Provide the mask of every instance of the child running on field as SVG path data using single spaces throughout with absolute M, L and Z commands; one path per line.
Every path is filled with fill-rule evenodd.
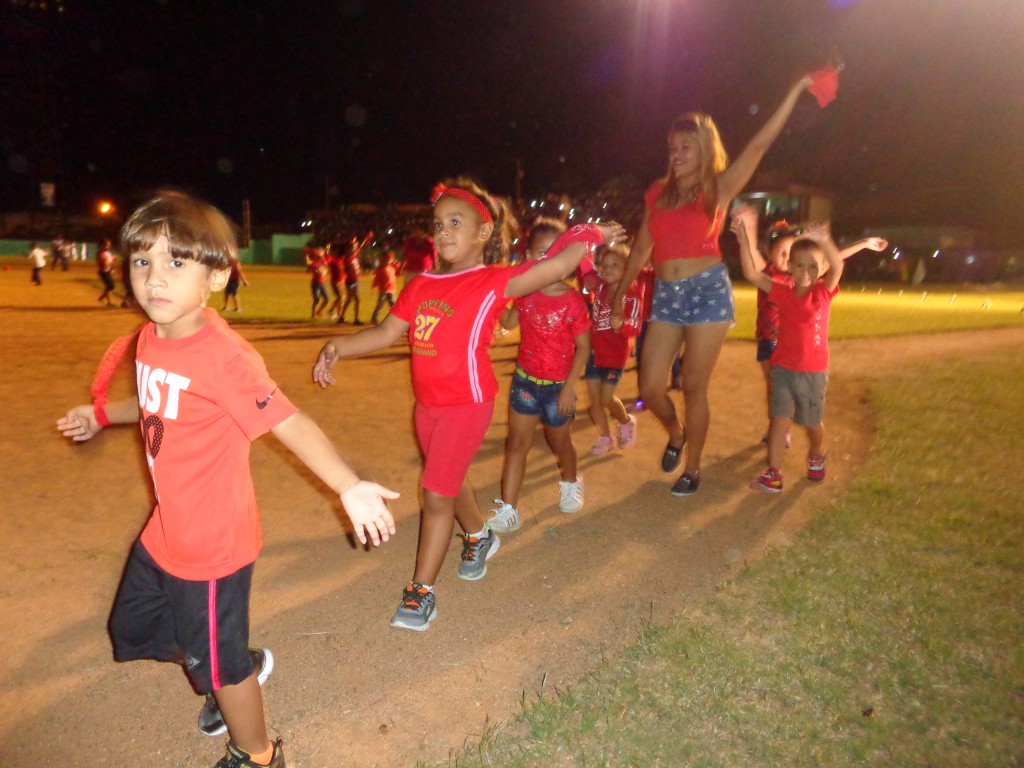
M 230 270 L 227 282 L 224 291 L 224 302 L 222 311 L 227 311 L 230 303 L 234 312 L 242 312 L 239 296 L 240 287 L 243 285 L 247 287 L 249 283 L 242 269 L 240 260 L 236 254 L 232 254 L 230 261 Z
M 101 303 L 105 302 L 107 306 L 115 306 L 111 297 L 114 296 L 115 285 L 113 275 L 116 262 L 116 257 L 112 250 L 110 240 L 103 240 L 97 255 L 97 272 L 103 286 L 103 290 L 97 300 Z
M 590 450 L 591 455 L 603 455 L 612 450 L 617 442 L 611 436 L 608 414 L 617 422 L 618 448 L 629 449 L 635 445 L 637 436 L 637 422 L 635 417 L 627 412 L 625 406 L 615 393 L 627 364 L 643 320 L 643 287 L 637 280 L 626 290 L 623 300 L 623 322 L 620 330 L 614 330 L 610 324 L 611 299 L 619 288 L 628 258 L 628 249 L 621 245 L 601 248 L 596 261 L 597 271 L 584 275 L 584 282 L 592 296 L 591 355 L 584 374 L 588 389 L 589 401 L 588 413 L 600 436 Z
M 129 254 L 134 297 L 150 319 L 137 334 L 135 357 L 138 397 L 106 403 L 106 385 L 119 355 L 130 347 L 132 336 L 118 341 L 107 354 L 94 388 L 95 403 L 75 407 L 56 423 L 59 430 L 74 441 L 86 441 L 111 424 L 140 424 L 157 505 L 130 553 L 108 626 L 118 661 L 146 659 L 182 663 L 195 691 L 208 697 L 199 715 L 200 730 L 207 735 L 230 734 L 226 753 L 216 768 L 284 767 L 281 740 L 268 740 L 260 688 L 274 666 L 269 649 L 249 649 L 249 605 L 253 564 L 263 544 L 249 464 L 250 442 L 269 431 L 340 496 L 360 542 L 378 544 L 396 531 L 385 501 L 399 495 L 378 485 L 361 481 L 339 456 L 319 427 L 289 401 L 269 376 L 260 355 L 213 310 L 205 307 L 211 293 L 225 287 L 235 246 L 231 225 L 217 209 L 183 194 L 164 191 L 136 210 L 121 229 L 123 252 Z
M 369 232 L 360 243 L 354 236 L 350 241 L 342 261 L 346 293 L 346 297 L 338 318 L 338 323 L 345 323 L 344 318 L 349 306 L 353 306 L 353 325 L 360 325 L 365 323 L 359 319 L 360 302 L 359 291 L 359 281 L 361 273 L 360 260 L 361 251 L 373 236 L 373 232 Z
M 386 302 L 390 311 L 394 306 L 397 289 L 397 277 L 399 266 L 393 251 L 387 250 L 381 260 L 375 272 L 373 285 L 378 291 L 378 299 L 371 317 L 371 323 L 375 325 L 379 323 L 379 315 Z
M 785 221 L 775 223 L 767 232 L 768 258 L 762 256 L 757 244 L 756 231 L 756 210 L 743 205 L 733 213 L 751 224 L 747 228 L 748 243 L 755 268 L 773 279 L 778 276 L 788 274 L 789 269 L 790 249 L 803 230 L 791 226 Z M 759 289 L 757 293 L 757 316 L 755 328 L 756 348 L 756 360 L 760 364 L 765 381 L 768 407 L 771 410 L 771 359 L 778 342 L 779 322 L 778 308 L 769 298 L 767 292 Z M 882 252 L 888 247 L 888 241 L 879 237 L 869 237 L 858 241 L 840 250 L 840 256 L 843 261 L 864 249 Z M 785 437 L 786 447 L 791 444 L 791 431 L 787 431 Z M 768 435 L 767 430 L 760 441 L 767 445 Z M 827 269 L 827 264 L 822 264 L 823 274 Z
M 311 274 L 311 290 L 312 298 L 311 315 L 313 319 L 318 318 L 329 304 L 329 298 L 324 284 L 329 270 L 325 250 L 309 245 L 305 250 L 305 258 L 308 270 Z
M 814 224 L 789 247 L 789 275 L 770 276 L 756 266 L 751 245 L 752 232 L 756 232 L 756 215 L 752 209 L 739 209 L 733 216 L 732 229 L 738 240 L 744 277 L 765 293 L 778 310 L 778 341 L 771 358 L 771 395 L 768 446 L 768 467 L 749 482 L 752 488 L 771 494 L 783 491 L 782 460 L 786 447 L 786 435 L 793 422 L 806 428 L 809 444 L 807 460 L 807 478 L 813 482 L 822 482 L 826 477 L 823 418 L 829 359 L 827 337 L 831 302 L 836 294 L 843 269 L 843 260 L 829 233 L 828 224 Z M 823 262 L 828 264 L 827 273 L 823 268 Z
M 505 210 L 471 179 L 457 178 L 435 188 L 433 195 L 433 236 L 439 259 L 437 267 L 406 284 L 390 314 L 377 326 L 326 342 L 313 369 L 314 380 L 322 387 L 336 383 L 331 371 L 339 359 L 387 348 L 405 334 L 410 342 L 413 389 L 415 397 L 414 424 L 425 464 L 422 477 L 423 505 L 415 570 L 390 625 L 395 628 L 424 632 L 437 615 L 434 588 L 457 520 L 464 533 L 459 578 L 472 581 L 485 577 L 487 560 L 499 549 L 500 538 L 488 528 L 466 476 L 471 462 L 483 440 L 492 416 L 498 386 L 489 355 L 497 321 L 509 299 L 530 294 L 571 274 L 592 246 L 623 235 L 619 225 L 583 225 L 570 230 L 549 251 L 548 258 L 514 267 L 484 265 L 508 249 L 502 238 Z
M 515 300 L 501 317 L 501 326 L 508 330 L 520 326 L 521 340 L 509 397 L 508 429 L 501 483 L 501 498 L 495 500 L 496 507 L 488 524 L 493 531 L 514 531 L 520 528 L 519 496 L 525 474 L 526 459 L 533 442 L 537 422 L 543 423 L 545 437 L 557 461 L 561 478 L 559 485 L 559 509 L 570 514 L 583 506 L 583 482 L 577 471 L 577 453 L 570 433 L 576 405 L 575 387 L 585 369 L 590 351 L 589 331 L 591 324 L 587 304 L 571 284 L 563 280 Z M 565 232 L 565 225 L 554 219 L 540 218 L 531 227 L 525 261 L 532 262 L 545 256 L 558 236 Z

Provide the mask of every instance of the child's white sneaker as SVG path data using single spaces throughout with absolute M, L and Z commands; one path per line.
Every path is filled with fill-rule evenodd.
M 511 532 L 519 530 L 520 526 L 520 515 L 516 508 L 500 499 L 495 499 L 494 504 L 498 506 L 491 510 L 493 516 L 487 521 L 487 525 L 490 529 L 502 532 Z
M 559 481 L 560 499 L 559 504 L 559 508 L 562 512 L 569 513 L 573 513 L 582 508 L 584 502 L 583 481 L 579 476 L 576 481 L 571 482 L 567 481 Z

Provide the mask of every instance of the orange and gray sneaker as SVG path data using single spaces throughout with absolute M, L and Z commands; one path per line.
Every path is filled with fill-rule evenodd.
M 285 762 L 282 749 L 282 742 L 280 738 L 272 743 L 273 747 L 272 757 L 269 763 L 265 764 L 253 761 L 253 756 L 229 741 L 227 745 L 226 755 L 217 762 L 213 768 L 285 768 Z
M 808 465 L 807 477 L 811 482 L 820 483 L 826 478 L 825 454 L 810 454 L 807 459 L 807 467 Z
M 781 473 L 777 470 L 773 468 L 768 468 L 752 479 L 747 484 L 753 489 L 772 494 L 780 493 L 783 489 L 783 482 Z
M 402 601 L 390 623 L 392 628 L 423 632 L 429 629 L 429 625 L 436 617 L 436 598 L 431 588 L 420 583 L 413 582 L 404 588 Z

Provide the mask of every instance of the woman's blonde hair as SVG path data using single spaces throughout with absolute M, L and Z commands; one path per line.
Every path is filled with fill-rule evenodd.
M 679 116 L 672 123 L 668 134 L 683 133 L 695 138 L 700 151 L 700 176 L 695 193 L 702 199 L 704 208 L 709 217 L 715 219 L 717 204 L 717 177 L 728 168 L 728 157 L 715 124 L 709 115 L 697 112 L 691 112 Z M 662 209 L 671 209 L 677 207 L 683 200 L 676 183 L 671 162 L 664 180 L 664 187 L 656 202 L 657 206 Z

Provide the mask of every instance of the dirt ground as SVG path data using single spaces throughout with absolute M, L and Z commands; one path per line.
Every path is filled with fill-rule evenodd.
M 322 393 L 310 381 L 310 367 L 329 326 L 239 325 L 264 356 L 271 372 L 292 400 L 317 420 L 359 472 L 402 493 L 394 508 L 399 534 L 378 550 L 362 550 L 346 535 L 343 512 L 331 493 L 269 436 L 253 445 L 252 465 L 267 543 L 256 567 L 252 605 L 252 643 L 272 648 L 278 664 L 264 691 L 271 733 L 283 736 L 289 766 L 411 766 L 418 760 L 443 759 L 517 713 L 522 699 L 564 688 L 633 640 L 645 621 L 663 624 L 771 547 L 781 545 L 844 490 L 868 455 L 874 425 L 866 394 L 870 381 L 914 358 L 946 355 L 956 348 L 1022 347 L 1024 329 L 835 344 L 827 413 L 829 480 L 818 488 L 802 480 L 804 437 L 798 433 L 787 461 L 787 491 L 777 498 L 755 494 L 744 483 L 763 462 L 763 387 L 750 342 L 727 342 L 712 383 L 713 419 L 700 494 L 684 500 L 669 496 L 670 479 L 657 467 L 666 437 L 651 416 L 640 413 L 638 447 L 597 458 L 585 455 L 596 434 L 584 414 L 573 427 L 586 485 L 586 507 L 572 516 L 557 511 L 557 473 L 540 435 L 530 459 L 522 501 L 524 529 L 507 535 L 484 580 L 471 584 L 455 577 L 460 541 L 455 539 L 438 583 L 439 617 L 427 634 L 399 632 L 387 626 L 413 565 L 417 531 L 419 458 L 411 431 L 411 390 L 403 346 L 339 366 L 340 386 Z M 0 272 L 0 307 L 3 311 L 0 455 L 5 470 L 0 498 L 0 613 L 5 624 L 0 641 L 0 762 L 3 766 L 124 765 L 211 766 L 223 752 L 223 738 L 206 738 L 195 729 L 200 700 L 172 664 L 112 662 L 105 624 L 125 558 L 149 511 L 150 493 L 137 429 L 111 429 L 85 445 L 70 445 L 57 434 L 53 423 L 69 406 L 86 401 L 94 367 L 108 342 L 138 325 L 139 317 L 124 310 L 99 308 L 92 273 L 44 273 L 44 288 L 30 289 L 26 271 Z M 507 384 L 516 350 L 512 336 L 496 345 L 493 356 L 503 387 L 492 428 L 470 473 L 482 505 L 497 496 L 503 446 Z M 635 376 L 627 373 L 621 395 L 635 397 Z

